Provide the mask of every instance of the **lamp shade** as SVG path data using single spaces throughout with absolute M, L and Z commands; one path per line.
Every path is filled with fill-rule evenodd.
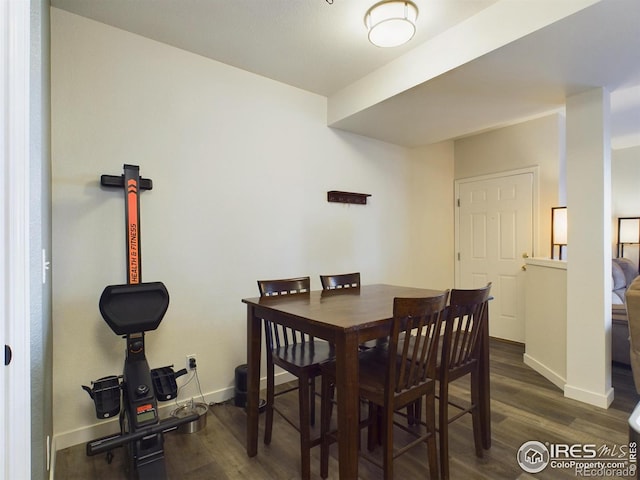
M 412 1 L 390 0 L 386 0 L 373 5 L 367 12 L 365 16 L 365 24 L 368 30 L 368 37 L 370 42 L 375 45 L 381 47 L 393 47 L 401 45 L 407 42 L 414 36 L 416 29 L 415 24 L 418 14 L 417 6 Z
M 553 211 L 553 226 L 552 230 L 553 234 L 552 243 L 555 245 L 567 245 L 567 211 L 566 207 L 557 207 L 552 209 Z
M 618 243 L 640 243 L 640 218 L 619 218 L 619 238 Z
M 551 216 L 551 258 L 554 259 L 556 247 L 558 247 L 559 259 L 562 260 L 563 256 L 563 246 L 566 251 L 567 245 L 567 207 L 552 207 Z

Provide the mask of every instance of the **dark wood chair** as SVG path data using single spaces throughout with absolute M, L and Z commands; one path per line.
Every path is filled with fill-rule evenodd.
M 320 275 L 321 283 L 323 290 L 332 290 L 354 288 L 359 288 L 361 285 L 361 279 L 359 271 L 354 273 L 327 275 Z M 363 343 L 359 346 L 360 350 L 365 350 L 376 346 L 381 341 L 386 343 L 386 339 L 381 339 L 379 340 L 373 340 Z
M 354 289 L 361 287 L 360 275 L 359 271 L 354 273 L 327 275 L 320 275 L 321 283 L 323 290 Z M 373 340 L 363 343 L 359 346 L 360 350 L 365 350 L 376 346 L 378 340 Z M 381 339 L 382 341 L 386 341 L 386 339 Z
M 275 410 L 300 433 L 301 469 L 301 478 L 306 479 L 310 478 L 310 448 L 320 444 L 320 437 L 311 440 L 310 425 L 315 424 L 315 378 L 321 374 L 320 363 L 330 360 L 334 357 L 333 347 L 325 341 L 317 341 L 311 336 L 287 327 L 264 320 L 267 357 L 267 396 L 264 444 L 270 444 L 272 436 L 273 416 Z M 310 277 L 258 281 L 260 296 L 293 295 L 307 294 L 310 290 Z M 274 404 L 275 397 L 296 390 L 298 391 L 299 416 L 298 423 L 291 420 Z M 278 365 L 298 378 L 298 386 L 275 393 L 274 365 Z
M 360 272 L 343 274 L 329 275 L 320 275 L 320 278 L 323 290 L 328 290 L 346 288 L 356 288 L 360 287 Z
M 369 434 L 368 446 L 371 451 L 377 443 L 377 427 L 381 425 L 383 460 L 381 464 L 367 454 L 363 457 L 382 467 L 385 479 L 393 479 L 393 462 L 396 457 L 422 442 L 427 443 L 430 478 L 438 478 L 438 458 L 436 441 L 435 386 L 436 364 L 441 325 L 444 315 L 448 292 L 437 296 L 425 298 L 394 298 L 393 317 L 388 344 L 382 348 L 373 348 L 361 353 L 359 359 L 359 393 L 362 399 L 369 402 L 369 414 L 368 418 Z M 322 435 L 321 454 L 321 477 L 326 478 L 328 471 L 329 445 L 333 435 L 329 432 L 332 390 L 335 384 L 336 366 L 335 361 L 322 364 L 322 399 L 321 422 Z M 410 429 L 395 421 L 393 413 L 425 397 L 426 421 Z M 394 449 L 394 425 L 414 434 L 416 439 L 401 448 Z M 401 332 L 413 332 L 417 335 L 412 343 L 408 340 L 412 336 Z
M 486 317 L 485 312 L 490 296 L 491 282 L 482 288 L 471 290 L 451 290 L 449 306 L 447 311 L 441 356 L 437 368 L 437 376 L 439 380 L 439 432 L 441 477 L 445 480 L 449 478 L 448 439 L 448 425 L 469 412 L 472 416 L 473 433 L 476 457 L 483 457 L 481 432 L 481 412 L 478 406 L 480 395 L 479 369 L 480 355 L 480 343 Z M 448 393 L 449 383 L 470 374 L 471 401 L 469 405 L 463 406 L 450 402 Z M 455 416 L 449 417 L 449 404 L 460 410 Z

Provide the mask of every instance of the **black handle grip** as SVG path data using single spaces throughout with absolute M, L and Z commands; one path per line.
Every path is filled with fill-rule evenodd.
M 113 187 L 124 188 L 124 175 L 117 176 L 111 175 L 101 175 L 100 181 L 102 186 L 109 187 Z M 140 190 L 150 190 L 154 187 L 151 179 L 140 178 Z
M 12 359 L 12 352 L 11 347 L 5 344 L 4 349 L 4 365 L 7 366 L 9 365 Z

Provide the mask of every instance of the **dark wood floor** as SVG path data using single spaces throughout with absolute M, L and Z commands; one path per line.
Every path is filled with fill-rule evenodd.
M 492 447 L 481 459 L 475 457 L 469 415 L 453 423 L 450 428 L 451 479 L 495 480 L 500 479 L 576 479 L 572 470 L 549 469 L 535 475 L 524 473 L 516 462 L 517 449 L 525 442 L 532 440 L 554 443 L 624 444 L 628 442 L 627 418 L 640 398 L 635 391 L 630 369 L 614 365 L 612 382 L 615 389 L 615 399 L 611 407 L 605 410 L 564 398 L 562 392 L 522 363 L 523 346 L 491 341 Z M 229 403 L 210 406 L 206 428 L 191 434 L 170 433 L 165 436 L 165 454 L 169 478 L 184 480 L 211 479 L 299 479 L 299 452 L 297 432 L 276 414 L 274 424 L 274 433 L 271 445 L 265 446 L 260 440 L 258 456 L 248 458 L 245 449 L 245 415 L 243 410 Z M 117 449 L 112 464 L 107 464 L 104 456 L 86 457 L 84 445 L 79 445 L 57 452 L 55 474 L 55 480 L 81 480 L 124 479 L 125 450 Z M 395 479 L 428 478 L 425 447 L 421 445 L 395 460 Z M 361 479 L 382 479 L 381 470 L 361 458 L 359 469 Z M 468 398 L 468 381 L 463 379 L 453 384 L 452 395 L 461 399 Z M 338 478 L 337 445 L 332 445 L 329 478 Z M 319 448 L 312 450 L 312 478 L 319 478 Z M 295 412 L 296 395 L 290 394 L 279 398 Z

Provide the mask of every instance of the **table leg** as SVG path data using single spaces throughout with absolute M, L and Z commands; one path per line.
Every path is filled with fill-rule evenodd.
M 246 447 L 248 456 L 252 457 L 257 455 L 258 433 L 259 409 L 260 373 L 261 349 L 261 319 L 256 317 L 254 308 L 248 304 L 247 309 L 247 401 L 246 409 L 247 415 L 247 434 Z
M 483 323 L 484 327 L 482 332 L 481 345 L 481 351 L 479 368 L 480 372 L 480 390 L 479 407 L 481 423 L 482 439 L 483 448 L 488 450 L 491 446 L 491 418 L 490 395 L 490 365 L 489 360 L 490 356 L 489 333 L 489 307 L 488 303 L 483 314 Z
M 360 431 L 359 429 L 358 348 L 358 341 L 356 333 L 347 333 L 344 338 L 339 339 L 336 344 L 336 362 L 337 368 L 336 372 L 338 411 L 339 473 L 340 479 L 356 479 L 358 475 L 358 448 Z

